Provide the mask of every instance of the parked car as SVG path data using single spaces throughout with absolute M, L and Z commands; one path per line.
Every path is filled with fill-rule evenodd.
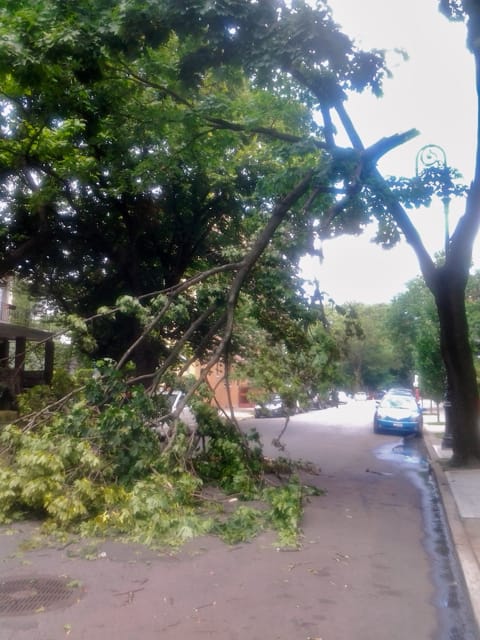
M 368 399 L 367 394 L 367 393 L 363 391 L 359 391 L 354 394 L 354 400 L 359 401 L 365 401 Z
M 414 397 L 414 394 L 412 390 L 408 388 L 404 387 L 392 387 L 386 392 L 387 394 L 398 395 L 405 395 Z
M 401 435 L 408 435 L 413 434 L 418 437 L 421 437 L 423 430 L 423 421 L 422 410 L 418 405 L 413 395 L 402 393 L 395 394 L 389 391 L 378 404 L 375 411 L 373 422 L 373 428 L 375 433 L 389 432 Z
M 163 399 L 162 405 L 164 405 L 160 411 L 160 415 L 173 414 L 188 428 L 194 428 L 196 425 L 196 420 L 192 411 L 188 405 L 184 406 L 178 415 L 177 415 L 180 403 L 182 402 L 185 395 L 184 391 L 176 390 L 171 390 L 167 391 L 163 390 L 159 393 Z M 171 430 L 172 422 L 172 418 L 171 416 L 166 420 L 162 420 L 156 419 L 154 423 L 155 430 L 163 437 L 168 436 Z
M 255 418 L 270 417 L 281 417 L 286 415 L 287 413 L 280 395 L 276 394 L 263 403 L 257 403 L 254 408 L 254 414 Z

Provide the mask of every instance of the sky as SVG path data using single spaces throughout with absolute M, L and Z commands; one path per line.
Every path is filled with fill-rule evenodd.
M 379 99 L 369 95 L 352 95 L 346 107 L 366 147 L 383 137 L 416 128 L 421 134 L 386 156 L 378 166 L 384 175 L 414 176 L 417 152 L 424 146 L 431 144 L 439 145 L 444 149 L 448 164 L 461 172 L 466 183 L 470 182 L 473 173 L 476 131 L 476 104 L 473 59 L 465 45 L 466 33 L 464 24 L 451 23 L 437 11 L 438 0 L 329 0 L 335 21 L 364 48 L 389 49 L 389 66 L 394 76 L 384 84 L 384 96 Z M 387 302 L 405 289 L 405 283 L 421 274 L 413 249 L 404 242 L 388 251 L 372 244 L 374 229 L 368 230 L 360 237 L 344 237 L 323 243 L 324 260 L 321 265 L 317 259 L 307 259 L 304 264 L 304 276 L 318 279 L 320 288 L 339 303 L 356 301 L 371 304 Z M 414 211 L 410 215 L 432 255 L 444 247 L 444 220 L 442 203 L 437 199 L 428 209 Z M 464 201 L 457 199 L 450 204 L 450 233 L 461 214 Z M 480 266 L 480 241 L 474 250 L 474 264 Z M 397 48 L 405 50 L 410 58 L 406 61 L 393 51 Z M 339 144 L 347 144 L 347 139 L 340 140 Z

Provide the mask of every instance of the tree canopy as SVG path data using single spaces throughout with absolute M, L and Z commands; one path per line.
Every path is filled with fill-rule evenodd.
M 114 2 L 77 4 L 26 2 L 6 5 L 2 11 L 3 45 L 0 54 L 3 123 L 0 156 L 2 176 L 2 272 L 14 269 L 40 292 L 54 299 L 61 310 L 83 316 L 93 315 L 100 305 L 113 305 L 121 294 L 138 296 L 175 287 L 184 277 L 240 260 L 269 217 L 276 198 L 288 193 L 307 170 L 311 173 L 320 160 L 317 145 L 310 133 L 319 130 L 305 104 L 291 97 L 293 84 L 273 93 L 255 85 L 239 64 L 218 64 L 200 72 L 198 51 L 207 28 L 197 23 L 200 7 L 131 2 L 121 8 Z M 312 233 L 312 220 L 298 213 L 282 231 L 267 262 L 293 274 L 289 261 L 308 249 Z M 125 317 L 114 326 L 96 321 L 97 354 L 118 357 L 139 331 L 138 323 Z M 189 317 L 197 311 L 198 298 L 186 302 Z M 229 23 L 216 20 L 217 39 Z M 288 289 L 288 275 L 281 276 L 277 267 L 277 276 Z M 177 319 L 177 335 L 187 327 Z M 153 367 L 158 351 L 146 367 Z
M 454 406 L 454 447 L 458 461 L 480 458 L 480 446 L 476 432 L 478 396 L 465 312 L 465 293 L 473 242 L 480 222 L 478 166 L 466 202 L 466 210 L 450 240 L 444 263 L 438 266 L 426 250 L 404 207 L 427 202 L 438 189 L 437 177 L 423 183 L 385 179 L 375 167 L 382 155 L 416 135 L 416 131 L 389 134 L 366 149 L 346 109 L 350 91 L 382 93 L 382 82 L 388 74 L 383 50 L 363 51 L 336 24 L 327 3 L 227 0 L 218 3 L 139 0 L 65 3 L 58 0 L 7 0 L 0 10 L 0 64 L 2 119 L 0 146 L 1 198 L 0 271 L 16 270 L 55 299 L 60 308 L 84 316 L 128 293 L 142 303 L 151 292 L 163 292 L 148 313 L 124 304 L 113 328 L 110 319 L 95 319 L 96 352 L 122 360 L 121 348 L 135 340 L 129 352 L 141 374 L 174 361 L 188 342 L 196 355 L 207 352 L 206 370 L 229 350 L 233 333 L 235 308 L 246 286 L 255 291 L 259 317 L 274 276 L 285 307 L 303 314 L 295 265 L 299 255 L 315 248 L 315 240 L 341 233 L 359 233 L 373 217 L 378 221 L 378 240 L 388 247 L 403 235 L 416 252 L 427 285 L 433 293 L 440 320 L 440 343 Z M 443 0 L 438 5 L 452 19 L 466 20 L 471 53 L 478 59 L 479 12 L 474 3 Z M 349 147 L 339 146 L 334 116 L 349 140 Z M 451 182 L 451 172 L 443 166 L 442 179 Z

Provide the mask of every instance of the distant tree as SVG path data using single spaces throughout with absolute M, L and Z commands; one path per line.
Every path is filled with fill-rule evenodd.
M 445 385 L 446 373 L 441 355 L 439 323 L 433 296 L 421 278 L 416 278 L 407 284 L 406 292 L 395 297 L 390 308 L 388 325 L 391 333 L 391 340 L 397 345 L 399 353 L 403 351 L 409 364 L 408 375 L 410 387 L 415 373 L 419 376 L 420 391 L 424 396 L 432 399 L 438 403 L 445 399 Z
M 434 298 L 421 277 L 408 282 L 405 292 L 395 297 L 389 308 L 388 325 L 392 342 L 399 347 L 399 352 L 406 360 L 411 379 L 414 371 L 420 376 L 420 387 L 422 394 L 439 402 L 445 399 L 445 387 L 446 373 L 441 354 L 440 329 Z M 480 271 L 470 275 L 466 290 L 466 310 L 471 348 L 474 354 L 478 354 L 480 343 Z M 477 357 L 475 361 L 478 380 L 480 372 Z M 439 260 L 443 259 L 440 255 Z
M 362 389 L 376 390 L 386 388 L 396 381 L 403 380 L 405 376 L 402 361 L 398 359 L 398 355 L 387 330 L 386 320 L 388 312 L 388 305 L 367 305 L 355 304 L 353 307 L 358 325 L 358 330 L 345 341 L 342 361 L 346 377 L 350 380 L 350 387 L 355 390 Z
M 282 336 L 268 332 L 250 318 L 240 322 L 235 337 L 241 339 L 243 345 L 239 351 L 243 356 L 234 367 L 236 377 L 248 380 L 251 391 L 251 400 L 264 400 L 274 393 L 278 393 L 292 414 L 300 407 L 308 406 L 314 397 L 322 394 L 326 395 L 328 390 L 339 381 L 339 363 L 341 359 L 341 341 L 337 332 L 319 320 L 315 309 L 306 313 L 302 321 L 285 317 L 282 322 Z
M 470 338 L 478 382 L 480 379 L 480 271 L 476 270 L 470 277 L 466 289 L 466 305 Z

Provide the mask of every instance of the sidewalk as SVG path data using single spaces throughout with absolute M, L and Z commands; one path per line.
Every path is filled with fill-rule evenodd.
M 431 463 L 431 468 L 435 478 L 444 508 L 448 525 L 470 598 L 472 608 L 479 630 L 480 628 L 480 469 L 448 469 L 446 464 L 452 455 L 451 449 L 442 449 L 442 436 L 444 432 L 444 425 L 438 425 L 436 416 L 424 415 L 424 438 Z

